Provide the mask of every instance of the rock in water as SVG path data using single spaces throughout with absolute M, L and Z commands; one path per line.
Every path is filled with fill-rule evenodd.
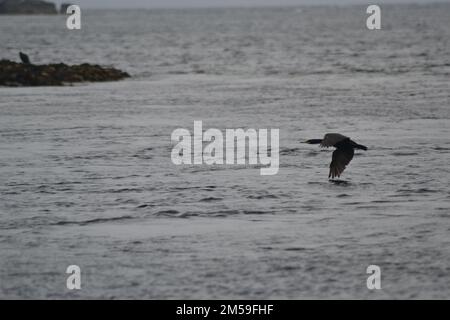
M 62 86 L 68 84 L 79 82 L 90 82 L 115 81 L 130 77 L 128 73 L 122 71 L 114 68 L 95 65 L 85 63 L 80 65 L 74 65 L 70 66 L 63 63 L 57 64 L 35 65 L 31 64 L 19 63 L 7 60 L 0 60 L 0 86 L 9 86 L 13 87 L 20 86 Z
M 38 0 L 0 0 L 0 14 L 57 14 L 56 6 L 54 3 Z

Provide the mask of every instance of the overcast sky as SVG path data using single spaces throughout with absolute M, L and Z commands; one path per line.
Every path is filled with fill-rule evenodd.
M 346 3 L 353 4 L 368 4 L 397 3 L 422 3 L 445 2 L 450 2 L 450 0 L 442 0 L 438 1 L 434 0 L 365 0 L 76 0 L 72 1 L 68 0 L 56 0 L 52 1 L 59 4 L 63 2 L 78 4 L 82 7 L 111 8 L 154 8 L 193 7 L 211 7 L 234 6 L 274 6 L 312 4 L 342 4 Z

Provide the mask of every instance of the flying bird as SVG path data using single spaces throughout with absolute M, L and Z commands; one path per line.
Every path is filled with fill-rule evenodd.
M 358 144 L 352 140 L 348 137 L 337 133 L 326 133 L 323 139 L 312 139 L 305 141 L 305 143 L 312 144 L 320 144 L 321 147 L 335 147 L 336 149 L 332 155 L 332 161 L 330 165 L 330 169 L 328 177 L 333 179 L 340 176 L 346 167 L 352 159 L 354 155 L 354 149 L 359 149 L 367 151 L 365 150 L 369 149 L 366 146 Z
M 19 52 L 19 55 L 21 60 L 23 64 L 31 64 L 30 60 L 27 54 L 23 53 L 24 52 Z

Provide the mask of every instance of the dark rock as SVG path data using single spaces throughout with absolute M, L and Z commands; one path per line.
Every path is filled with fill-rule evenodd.
M 0 86 L 61 86 L 68 84 L 79 82 L 90 82 L 115 81 L 130 77 L 128 73 L 122 71 L 111 67 L 105 67 L 85 63 L 80 65 L 74 65 L 70 66 L 63 63 L 55 64 L 38 65 L 18 63 L 7 60 L 0 60 Z
M 56 6 L 54 3 L 38 0 L 0 0 L 0 14 L 56 14 L 57 12 Z

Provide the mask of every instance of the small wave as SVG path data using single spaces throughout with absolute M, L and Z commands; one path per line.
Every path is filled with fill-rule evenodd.
M 295 155 L 299 153 L 302 149 L 298 148 L 282 148 L 279 153 L 281 155 Z
M 221 210 L 213 212 L 208 213 L 204 214 L 208 216 L 221 217 L 225 217 L 233 215 L 236 215 L 240 213 L 240 211 L 239 210 L 235 210 L 232 209 L 228 210 Z
M 218 201 L 223 200 L 223 198 L 215 197 L 208 197 L 200 199 L 201 202 L 207 202 Z
M 209 185 L 205 186 L 197 186 L 179 187 L 175 187 L 171 188 L 171 190 L 178 191 L 190 190 L 195 189 L 199 189 L 205 191 L 212 191 L 216 189 L 218 187 L 213 185 L 212 185 Z
M 153 149 L 152 147 L 147 147 L 149 148 L 145 148 L 138 151 L 133 155 L 130 157 L 135 158 L 145 160 L 153 159 L 153 155 L 148 153 L 154 150 Z
M 337 195 L 338 198 L 350 197 L 350 195 L 348 194 L 344 194 L 346 193 Z
M 160 216 L 179 216 L 182 214 L 179 211 L 175 210 L 163 210 L 156 212 L 155 215 Z
M 304 205 L 299 208 L 306 211 L 301 213 L 303 214 L 311 213 L 318 210 L 322 210 L 318 207 L 313 205 Z M 292 213 L 299 213 L 296 211 L 292 211 Z
M 139 154 L 135 154 L 130 157 L 143 160 L 149 160 L 153 159 L 153 156 L 145 154 L 141 154 L 137 153 Z
M 152 207 L 156 205 L 152 204 L 142 204 L 140 205 L 139 205 L 135 208 L 140 209 L 141 209 L 149 207 Z
M 123 188 L 121 189 L 113 189 L 106 191 L 108 192 L 115 193 L 132 192 L 137 192 L 139 193 L 144 191 L 144 189 L 140 188 Z
M 374 200 L 370 202 L 373 203 L 396 203 L 400 201 L 385 200 Z
M 286 251 L 304 251 L 308 250 L 307 248 L 299 247 L 290 247 L 288 248 L 283 249 Z
M 136 217 L 128 216 L 119 216 L 121 217 L 103 218 L 98 218 L 89 220 L 79 221 L 60 221 L 53 224 L 54 225 L 62 226 L 67 225 L 76 225 L 83 226 L 93 224 L 109 222 L 133 219 Z
M 390 155 L 397 156 L 412 156 L 419 155 L 419 153 L 415 152 L 394 152 Z
M 174 218 L 179 218 L 200 217 L 198 216 L 205 217 L 226 217 L 234 215 L 237 215 L 241 213 L 241 211 L 237 210 L 230 209 L 230 210 L 207 211 L 203 212 L 195 211 L 181 212 L 177 210 L 169 209 L 168 210 L 164 210 L 156 212 L 155 215 L 158 216 L 162 216 Z
M 438 147 L 434 147 L 431 149 L 438 151 L 450 151 L 450 148 L 441 147 L 437 146 Z
M 248 197 L 246 198 L 259 200 L 264 199 L 277 199 L 278 197 L 278 196 L 271 194 L 266 194 L 264 195 L 254 195 L 246 196 Z
M 426 188 L 420 188 L 418 189 L 401 189 L 397 190 L 397 192 L 404 193 L 416 193 L 420 194 L 429 193 L 435 193 L 439 192 L 438 190 L 434 190 Z
M 258 210 L 245 210 L 244 209 L 243 214 L 248 215 L 259 215 L 268 214 L 272 214 L 273 212 Z
M 182 70 L 174 70 L 167 72 L 167 74 L 172 75 L 185 75 L 190 74 L 190 72 Z
M 207 186 L 201 187 L 201 190 L 206 191 L 214 191 L 217 187 L 218 186 L 211 185 L 209 186 Z
M 435 209 L 439 212 L 434 214 L 433 215 L 433 216 L 441 218 L 450 218 L 450 208 L 437 208 Z
M 306 153 L 305 152 L 304 156 L 309 157 L 314 157 L 318 155 L 320 151 L 310 151 Z
M 54 202 L 54 204 L 58 207 L 63 207 L 67 208 L 75 206 L 76 204 L 75 202 L 65 201 L 57 201 L 59 202 Z
M 312 185 L 329 185 L 328 182 L 318 181 L 310 181 L 308 182 L 307 183 L 307 184 Z
M 356 209 L 378 209 L 381 207 L 377 206 L 364 205 L 360 206 L 356 206 Z

